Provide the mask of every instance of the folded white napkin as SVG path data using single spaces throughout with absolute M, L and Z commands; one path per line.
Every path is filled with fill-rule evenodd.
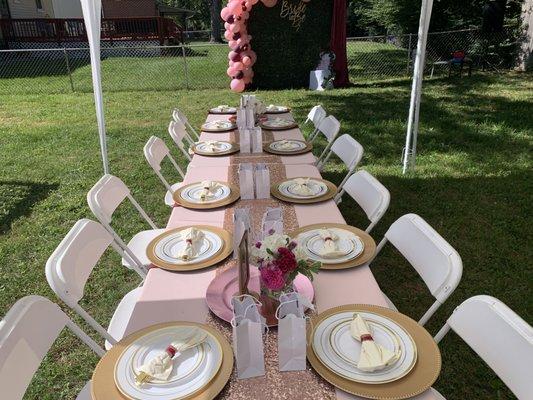
M 361 370 L 370 372 L 380 370 L 384 368 L 396 360 L 398 356 L 397 354 L 374 342 L 369 327 L 364 319 L 358 314 L 354 314 L 350 327 L 351 336 L 362 344 L 360 356 L 357 367 Z
M 319 229 L 318 233 L 323 241 L 322 245 L 319 249 L 319 254 L 324 258 L 337 258 L 345 255 L 345 253 L 338 250 L 337 244 L 338 244 L 339 237 L 333 230 L 325 229 Z
M 137 386 L 155 379 L 161 381 L 167 381 L 173 369 L 172 358 L 177 358 L 182 352 L 202 344 L 208 336 L 206 332 L 197 328 L 185 328 L 180 330 L 178 335 L 165 351 L 151 359 L 137 370 L 136 382 Z
M 202 245 L 204 238 L 204 232 L 198 229 L 192 227 L 181 231 L 180 236 L 186 243 L 186 246 L 180 251 L 176 255 L 177 258 L 185 261 L 190 260 L 196 257 Z
M 206 147 L 207 147 L 207 150 L 211 152 L 215 152 L 215 151 L 219 150 L 222 144 L 218 141 L 214 141 L 214 140 L 212 141 L 206 141 L 204 142 Z
M 292 181 L 296 183 L 292 190 L 295 193 L 302 196 L 312 196 L 315 194 L 309 186 L 309 183 L 310 179 L 308 178 L 297 178 Z
M 220 186 L 219 182 L 213 181 L 202 181 L 201 183 L 202 187 L 202 191 L 200 193 L 200 198 L 203 202 L 204 201 L 214 196 L 216 191 Z
M 295 146 L 294 147 L 294 142 L 287 140 L 281 140 L 277 142 L 278 146 L 277 147 L 282 149 L 285 150 L 292 150 Z

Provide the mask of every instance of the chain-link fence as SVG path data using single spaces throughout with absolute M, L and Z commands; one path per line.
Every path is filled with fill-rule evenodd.
M 123 42 L 110 44 L 102 42 L 102 82 L 104 91 L 159 90 L 226 88 L 229 82 L 226 74 L 228 45 L 195 42 L 174 46 L 141 45 L 137 42 Z M 58 48 L 32 48 L 0 50 L 0 93 L 45 93 L 90 92 L 92 88 L 89 49 L 85 46 Z M 462 49 L 472 61 L 473 67 L 493 70 L 504 70 L 512 65 L 516 43 L 509 31 L 485 34 L 477 30 L 433 33 L 428 36 L 426 70 L 429 74 L 433 68 L 435 74 L 446 73 L 451 52 Z M 396 36 L 380 36 L 349 38 L 347 42 L 348 63 L 351 82 L 356 82 L 394 77 L 403 77 L 411 74 L 417 40 L 417 34 Z
M 468 61 L 474 69 L 488 70 L 497 72 L 511 68 L 515 59 L 517 48 L 517 38 L 515 32 L 511 29 L 506 29 L 500 32 L 485 33 L 477 29 L 432 33 L 428 34 L 425 71 L 430 74 L 440 74 L 449 72 L 449 62 L 454 51 L 461 51 L 465 53 Z M 407 76 L 412 73 L 418 37 L 417 34 L 374 36 L 347 38 L 348 67 L 351 80 L 355 82 L 360 80 Z

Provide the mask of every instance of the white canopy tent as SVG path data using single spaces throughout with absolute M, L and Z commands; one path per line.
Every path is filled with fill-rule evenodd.
M 82 8 L 90 51 L 92 76 L 94 97 L 100 144 L 104 173 L 109 174 L 109 167 L 107 151 L 107 146 L 105 122 L 101 81 L 100 54 L 101 22 L 101 0 L 80 0 Z
M 412 89 L 411 94 L 406 136 L 406 142 L 403 154 L 403 173 L 405 174 L 410 168 L 414 168 L 415 164 L 418 129 L 422 84 L 425 61 L 425 54 L 433 0 L 422 0 L 419 24 L 418 39 L 413 74 Z M 101 0 L 80 0 L 87 32 L 90 50 L 93 86 L 97 119 L 104 173 L 109 173 L 109 166 L 107 152 L 106 134 L 102 90 L 101 84 L 100 55 Z

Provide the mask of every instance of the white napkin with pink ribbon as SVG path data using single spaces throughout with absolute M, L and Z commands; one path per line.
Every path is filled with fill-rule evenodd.
M 308 178 L 297 178 L 292 181 L 296 184 L 292 187 L 292 192 L 297 194 L 301 196 L 312 196 L 315 194 L 311 188 L 309 186 L 310 179 Z
M 207 181 L 207 180 L 201 182 L 202 190 L 200 193 L 200 200 L 204 201 L 214 197 L 216 191 L 220 186 L 219 182 L 213 181 Z
M 338 242 L 340 238 L 333 230 L 329 229 L 320 229 L 317 231 L 323 242 L 319 250 L 319 254 L 324 258 L 338 258 L 347 254 L 338 250 Z
M 176 255 L 177 258 L 186 261 L 193 259 L 197 256 L 200 249 L 203 243 L 204 237 L 204 232 L 198 229 L 192 227 L 184 230 L 180 232 L 180 236 L 185 242 L 185 247 L 180 250 Z

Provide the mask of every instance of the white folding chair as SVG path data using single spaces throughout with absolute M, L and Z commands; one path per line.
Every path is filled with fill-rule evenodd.
M 320 105 L 315 105 L 309 112 L 306 121 L 303 123 L 306 124 L 312 122 L 314 128 L 313 132 L 309 136 L 308 141 L 312 142 L 315 138 L 318 132 L 318 127 L 321 121 L 325 118 L 327 114 L 324 108 Z
M 355 171 L 363 156 L 364 151 L 363 146 L 348 134 L 344 134 L 336 139 L 330 149 L 327 155 L 321 160 L 317 166 L 321 171 L 334 153 L 345 165 L 348 170 L 346 175 L 338 186 L 339 191 L 340 191 L 348 179 Z
M 451 329 L 464 340 L 497 375 L 518 399 L 533 399 L 533 384 L 531 364 L 533 360 L 533 328 L 517 314 L 502 302 L 494 297 L 483 295 L 478 295 L 468 299 L 458 306 L 435 337 L 435 340 L 438 344 Z
M 183 124 L 188 128 L 189 128 L 192 133 L 192 135 L 188 134 L 189 138 L 192 142 L 199 140 L 199 136 L 197 132 L 194 128 L 189 122 L 187 117 L 186 116 L 182 111 L 177 108 L 173 108 L 175 109 L 172 112 L 172 116 L 174 120 L 175 121 L 180 122 Z
M 360 170 L 348 178 L 341 191 L 336 195 L 335 199 L 338 204 L 345 192 L 362 208 L 370 222 L 365 231 L 369 233 L 380 220 L 388 208 L 390 203 L 390 193 L 377 179 L 365 170 Z
M 58 305 L 43 297 L 34 295 L 30 295 L 22 298 L 15 303 L 0 322 L 0 386 L 2 399 L 11 400 L 22 400 L 24 395 L 43 359 L 66 326 L 69 330 L 100 357 L 106 352 L 84 332 L 62 311 Z M 90 400 L 91 381 L 88 381 L 76 398 L 78 400 Z
M 436 300 L 417 323 L 424 325 L 436 311 L 447 299 L 457 287 L 461 279 L 463 266 L 461 258 L 457 251 L 424 220 L 416 214 L 406 214 L 401 217 L 390 226 L 384 237 L 378 245 L 376 251 L 376 256 L 388 241 L 395 247 L 418 273 Z M 397 310 L 388 297 L 384 294 L 390 308 Z
M 46 264 L 46 277 L 49 285 L 56 295 L 78 314 L 105 339 L 105 348 L 109 349 L 124 336 L 125 330 L 142 288 L 138 287 L 126 294 L 119 303 L 112 317 L 106 330 L 78 304 L 84 294 L 85 285 L 91 273 L 103 254 L 110 246 L 124 257 L 126 253 L 115 243 L 112 236 L 100 223 L 87 219 L 81 219 L 74 225 L 49 258 Z M 145 277 L 141 270 L 136 269 L 140 276 Z
M 185 126 L 181 122 L 171 121 L 169 124 L 168 131 L 172 139 L 188 161 L 192 160 L 190 147 L 195 143 L 189 139 Z
M 131 194 L 130 190 L 122 180 L 115 176 L 106 173 L 90 190 L 87 195 L 87 202 L 92 212 L 99 221 L 113 237 L 116 242 L 130 258 L 134 260 L 137 266 L 146 267 L 151 264 L 146 255 L 146 248 L 151 241 L 165 231 L 164 229 L 159 229 Z M 127 244 L 122 239 L 116 232 L 111 225 L 113 214 L 122 202 L 128 199 L 142 217 L 152 229 L 139 232 L 132 237 Z M 128 259 L 122 258 L 122 264 L 128 268 L 132 268 Z
M 340 128 L 340 122 L 333 116 L 331 115 L 324 118 L 320 123 L 318 127 L 318 132 L 313 141 L 319 136 L 317 135 L 323 134 L 327 142 L 327 144 L 320 156 L 317 158 L 316 165 L 323 165 L 322 161 L 323 159 L 329 151 L 339 132 Z
M 148 141 L 144 147 L 144 154 L 146 159 L 167 190 L 165 197 L 165 204 L 171 207 L 174 206 L 173 193 L 181 186 L 181 182 L 170 185 L 161 173 L 161 162 L 167 157 L 180 175 L 183 180 L 185 174 L 171 155 L 169 150 L 163 140 L 153 135 Z

